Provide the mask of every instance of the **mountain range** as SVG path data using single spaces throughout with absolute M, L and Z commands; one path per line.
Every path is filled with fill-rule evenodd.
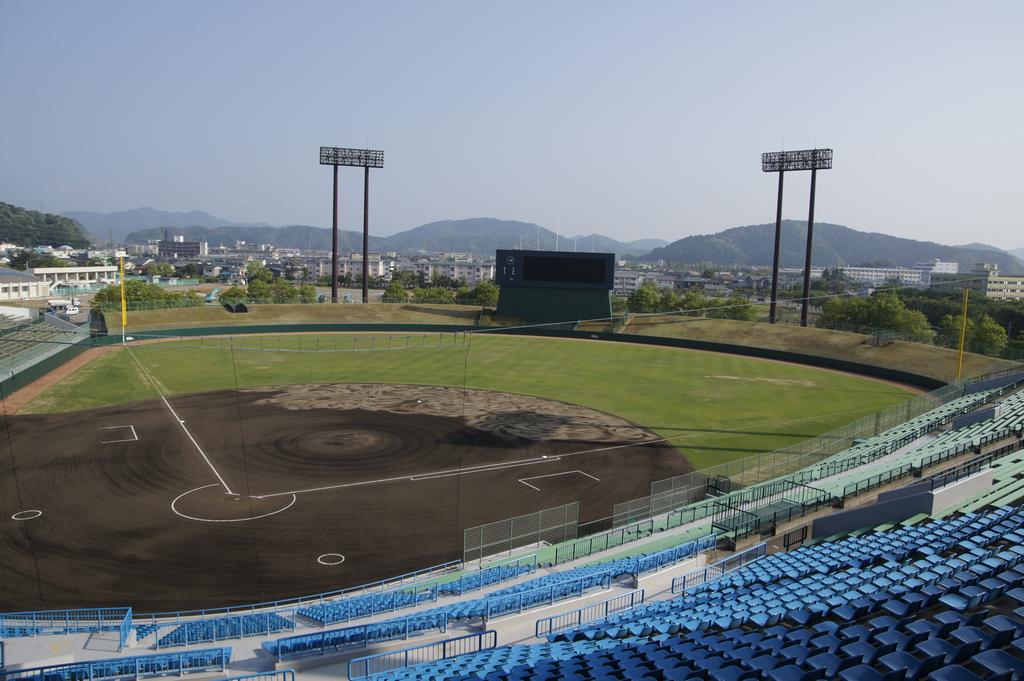
M 645 262 L 665 261 L 676 264 L 767 265 L 771 262 L 774 224 L 762 224 L 737 227 L 711 234 L 689 236 L 671 243 L 656 239 L 641 239 L 623 242 L 596 233 L 567 238 L 534 223 L 488 218 L 436 221 L 385 237 L 370 235 L 370 248 L 375 251 L 395 251 L 406 254 L 448 252 L 493 253 L 496 248 L 530 248 L 607 252 Z M 233 245 L 235 241 L 272 244 L 284 248 L 330 250 L 330 230 L 301 224 L 273 228 L 265 223 L 236 224 L 201 211 L 173 212 L 141 208 L 108 214 L 79 211 L 64 214 L 80 223 L 102 243 L 112 231 L 115 241 L 137 243 L 162 238 L 165 226 L 191 240 L 206 240 L 212 245 Z M 1004 273 L 1024 273 L 1024 248 L 1008 251 L 977 242 L 954 246 L 859 231 L 838 224 L 816 223 L 813 263 L 817 266 L 857 265 L 868 262 L 886 262 L 909 267 L 919 260 L 938 259 L 958 262 L 963 272 L 979 262 L 994 262 Z M 781 260 L 783 267 L 802 267 L 804 255 L 805 221 L 784 220 Z M 339 247 L 342 253 L 361 249 L 361 231 L 340 230 Z
M 395 251 L 406 254 L 447 252 L 492 253 L 498 248 L 538 248 L 545 250 L 569 250 L 613 252 L 623 256 L 636 256 L 668 243 L 662 240 L 645 239 L 629 242 L 622 242 L 597 234 L 574 237 L 558 236 L 553 232 L 534 223 L 486 218 L 433 222 L 385 237 L 370 235 L 369 246 L 373 251 Z M 292 225 L 281 227 L 226 225 L 194 226 L 172 227 L 172 231 L 191 240 L 205 240 L 212 246 L 233 244 L 237 241 L 272 244 L 277 247 L 322 250 L 331 250 L 331 235 L 328 229 L 302 225 Z M 128 243 L 141 243 L 163 237 L 164 228 L 155 226 L 126 233 L 122 240 Z M 361 232 L 339 229 L 339 251 L 361 250 Z
M 71 218 L 79 223 L 99 241 L 104 242 L 111 236 L 115 242 L 123 242 L 129 233 L 141 229 L 159 227 L 171 227 L 180 228 L 192 226 L 217 227 L 236 224 L 231 221 L 219 218 L 202 211 L 177 212 L 158 210 L 148 207 L 107 213 L 85 211 L 73 211 L 62 213 L 64 217 Z M 268 226 L 265 222 L 251 226 Z
M 1024 274 L 1024 262 L 1007 252 L 986 245 L 952 246 L 876 233 L 862 232 L 840 225 L 825 223 L 814 223 L 813 262 L 815 266 L 832 267 L 844 265 L 853 266 L 863 263 L 887 262 L 901 266 L 912 266 L 916 261 L 938 259 L 958 262 L 962 271 L 968 271 L 978 262 L 997 263 L 1001 272 L 1008 274 Z M 737 227 L 713 234 L 688 236 L 663 247 L 654 249 L 639 259 L 648 262 L 663 261 L 682 264 L 713 263 L 723 265 L 771 265 L 774 237 L 774 223 Z M 806 221 L 783 220 L 780 261 L 781 267 L 802 267 L 804 260 L 806 233 Z

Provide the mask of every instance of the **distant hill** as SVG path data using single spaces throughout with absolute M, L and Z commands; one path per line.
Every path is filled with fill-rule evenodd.
M 120 242 L 131 232 L 147 228 L 162 227 L 186 227 L 191 226 L 216 227 L 234 224 L 232 222 L 211 215 L 202 211 L 176 212 L 158 210 L 146 207 L 129 210 L 109 213 L 82 211 L 64 212 L 64 216 L 78 221 L 83 227 L 102 241 L 106 241 L 110 231 L 115 241 Z
M 0 202 L 0 241 L 28 247 L 47 245 L 54 246 L 67 245 L 80 248 L 88 246 L 90 242 L 89 236 L 78 222 L 63 216 L 24 209 L 10 204 Z
M 813 265 L 820 266 L 854 265 L 887 259 L 903 266 L 910 266 L 919 260 L 939 258 L 960 263 L 961 270 L 969 270 L 978 262 L 994 262 L 1007 274 L 1024 274 L 1024 263 L 1004 251 L 951 246 L 875 233 L 862 232 L 837 224 L 815 223 Z M 774 223 L 732 228 L 715 234 L 690 236 L 653 250 L 641 259 L 645 261 L 665 260 L 670 262 L 693 264 L 707 262 L 724 265 L 771 265 L 774 236 Z M 803 263 L 806 233 L 806 221 L 784 220 L 782 227 L 781 265 L 785 267 L 800 267 Z
M 561 235 L 556 239 L 556 233 L 533 223 L 491 218 L 472 218 L 459 220 L 448 220 L 429 223 L 392 235 L 388 239 L 395 245 L 395 249 L 403 253 L 458 252 L 469 252 L 479 254 L 492 254 L 499 248 L 515 248 L 550 250 L 573 251 L 572 237 Z M 650 250 L 652 241 L 656 244 L 665 244 L 657 240 L 644 240 L 629 242 L 621 242 L 599 235 L 587 235 L 576 239 L 576 250 L 583 251 L 613 252 L 619 255 L 638 255 Z
M 1016 257 L 1024 262 L 1024 247 L 1021 248 L 1014 249 L 1007 251 Z
M 229 225 L 212 228 L 196 225 L 177 228 L 172 228 L 172 232 L 193 241 L 200 240 L 207 241 L 211 247 L 220 245 L 233 246 L 238 241 L 260 244 L 271 244 L 280 248 L 292 248 L 330 251 L 331 247 L 331 233 L 329 229 L 300 225 L 278 227 Z M 343 253 L 362 250 L 362 232 L 339 230 L 339 251 Z M 142 243 L 163 238 L 164 230 L 163 226 L 129 232 L 123 240 L 127 243 Z M 370 235 L 369 243 L 370 249 L 376 251 L 395 250 L 389 239 Z

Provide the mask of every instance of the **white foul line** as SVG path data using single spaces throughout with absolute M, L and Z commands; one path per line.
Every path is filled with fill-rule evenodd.
M 237 496 L 229 487 L 212 463 L 206 454 L 192 435 L 185 425 L 184 420 L 180 419 L 166 398 L 161 394 L 162 400 L 204 460 L 218 479 L 228 495 Z
M 555 456 L 550 456 L 505 463 L 487 464 L 459 469 L 452 469 L 418 474 L 411 476 L 405 475 L 373 480 L 338 484 L 312 488 L 260 495 L 250 495 L 254 498 L 259 499 L 321 491 L 402 481 L 420 481 L 460 475 L 541 463 L 553 462 L 560 459 Z
M 139 439 L 133 425 L 126 425 L 124 426 L 117 426 L 101 427 L 98 429 L 120 429 L 127 428 L 131 429 L 132 438 L 115 440 L 101 441 L 101 444 L 127 442 L 138 441 Z
M 518 479 L 519 482 L 537 491 L 541 491 L 539 488 L 526 482 L 528 480 L 532 480 L 570 474 L 577 473 L 590 478 L 596 481 L 600 482 L 600 479 L 581 470 L 575 469 L 577 470 L 565 471 L 544 475 L 527 477 Z
M 187 428 L 184 421 L 178 415 L 174 410 L 154 380 L 135 356 L 129 347 L 125 346 L 127 350 L 141 370 L 143 374 L 155 389 L 168 409 L 216 477 L 224 489 L 226 494 L 233 496 L 239 496 L 230 489 L 230 488 L 214 466 L 211 461 Z
M 358 482 L 329 485 L 319 487 L 258 495 L 250 495 L 258 499 L 295 494 L 324 491 L 352 487 L 387 483 L 406 480 L 414 482 L 468 474 L 562 460 L 567 457 L 609 451 L 623 448 L 653 444 L 670 441 L 675 438 L 659 438 L 650 440 L 608 446 L 554 455 L 548 455 L 509 462 L 501 462 L 493 464 L 486 464 L 458 469 L 451 469 Z

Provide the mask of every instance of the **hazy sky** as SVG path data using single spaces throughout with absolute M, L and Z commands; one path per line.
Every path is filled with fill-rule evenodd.
M 116 211 L 145 205 L 167 210 L 203 210 L 230 220 L 330 225 L 330 169 L 317 165 L 319 145 L 366 146 L 386 150 L 385 168 L 371 173 L 371 229 L 384 235 L 436 219 L 489 216 L 538 222 L 566 234 L 598 232 L 621 238 L 676 237 L 774 220 L 776 177 L 760 172 L 760 151 L 827 146 L 835 148 L 835 169 L 819 174 L 816 218 L 862 229 L 950 243 L 982 241 L 1009 248 L 1023 246 L 1024 10 L 1023 2 L 549 2 L 65 2 L 0 0 L 0 200 L 38 209 Z M 342 225 L 355 226 L 361 221 L 361 170 L 343 168 Z M 809 176 L 793 174 L 787 180 L 786 217 L 805 218 Z

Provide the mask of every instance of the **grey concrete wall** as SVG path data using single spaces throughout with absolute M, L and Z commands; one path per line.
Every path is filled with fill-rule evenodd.
M 839 512 L 813 521 L 811 534 L 812 538 L 832 535 L 887 523 L 899 522 L 919 513 L 930 513 L 932 506 L 932 492 L 924 492 L 912 496 L 902 497 L 883 502 Z
M 931 483 L 921 482 L 880 494 L 875 504 L 839 512 L 812 521 L 811 538 L 826 536 L 889 523 L 899 522 L 920 513 L 932 514 L 964 501 L 991 487 L 994 476 L 994 469 L 989 468 L 935 491 L 929 489 Z
M 996 414 L 996 410 L 995 406 L 989 406 L 978 410 L 958 417 L 953 421 L 952 426 L 954 430 L 960 429 L 974 424 L 979 422 L 993 418 Z
M 912 483 L 894 490 L 880 493 L 877 498 L 877 502 L 880 503 L 911 496 L 931 491 L 931 483 L 926 481 Z
M 994 479 L 994 469 L 989 468 L 933 492 L 934 499 L 931 513 L 943 510 L 974 496 L 991 487 Z

